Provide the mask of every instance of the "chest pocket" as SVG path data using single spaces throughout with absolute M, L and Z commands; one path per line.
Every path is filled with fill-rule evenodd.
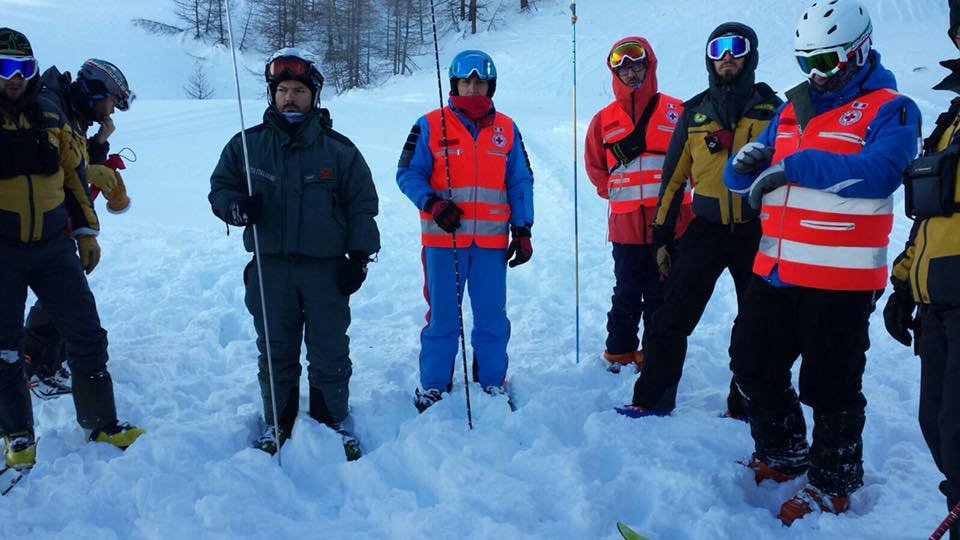
M 59 168 L 59 151 L 51 142 L 45 129 L 26 129 L 14 130 L 0 129 L 0 147 L 4 149 L 0 154 L 0 178 L 9 178 L 17 176 L 30 174 L 49 175 L 56 173 Z
M 345 213 L 341 200 L 335 168 L 322 165 L 303 177 L 303 198 L 301 202 L 301 211 L 308 228 L 318 228 L 325 232 L 331 227 L 336 227 L 342 230 L 346 228 Z

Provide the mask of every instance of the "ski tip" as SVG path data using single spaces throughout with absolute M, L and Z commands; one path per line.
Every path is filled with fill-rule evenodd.
M 617 522 L 617 528 L 620 533 L 625 540 L 649 540 L 648 538 L 638 533 L 622 522 Z

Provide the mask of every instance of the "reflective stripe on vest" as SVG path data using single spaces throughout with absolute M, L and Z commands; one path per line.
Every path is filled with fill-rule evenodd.
M 447 152 L 442 144 L 441 114 L 439 109 L 427 114 L 430 133 L 429 145 L 434 158 L 430 184 L 439 197 L 446 199 L 451 198 L 462 209 L 461 226 L 456 233 L 457 247 L 465 247 L 473 244 L 485 248 L 506 248 L 509 242 L 509 220 L 511 213 L 505 183 L 507 157 L 513 145 L 514 132 L 512 119 L 497 112 L 491 126 L 481 128 L 476 141 L 452 110 L 447 107 L 444 111 L 447 136 Z M 439 228 L 429 213 L 420 211 L 422 245 L 429 247 L 453 247 L 453 235 Z M 451 188 L 448 192 L 444 154 L 448 156 Z
M 829 290 L 876 290 L 884 288 L 888 274 L 887 263 L 887 248 L 893 221 L 893 198 L 877 199 L 843 197 L 829 192 L 789 184 L 764 195 L 760 216 L 763 234 L 753 268 L 754 273 L 767 277 L 776 265 L 780 279 L 791 284 Z M 857 154 L 864 148 L 867 128 L 876 116 L 882 105 L 897 97 L 898 93 L 888 90 L 877 90 L 813 118 L 801 134 L 792 103 L 781 111 L 776 140 L 773 164 L 798 151 L 814 149 L 840 154 Z M 865 180 L 849 179 L 854 182 Z
M 642 206 L 655 207 L 659 196 L 663 165 L 666 151 L 672 134 L 682 111 L 682 102 L 672 97 L 660 94 L 656 107 L 647 124 L 645 134 L 646 151 L 626 165 L 621 165 L 609 149 L 605 151 L 608 171 L 608 196 L 611 212 L 617 214 L 629 213 L 638 210 Z M 599 120 L 601 125 L 603 144 L 609 145 L 625 138 L 634 128 L 633 121 L 616 101 L 601 110 Z M 683 201 L 689 205 L 691 197 L 688 190 Z

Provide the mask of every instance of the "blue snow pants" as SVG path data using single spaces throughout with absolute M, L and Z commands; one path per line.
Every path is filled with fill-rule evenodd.
M 482 248 L 475 246 L 457 249 L 461 286 L 466 287 L 473 313 L 473 328 L 471 334 L 471 343 L 477 361 L 481 386 L 503 386 L 508 365 L 507 346 L 510 334 L 510 323 L 506 314 L 506 250 Z M 425 276 L 424 295 L 428 304 L 427 323 L 421 332 L 420 378 L 421 388 L 445 391 L 452 382 L 455 361 L 459 351 L 459 327 L 457 307 L 457 289 L 452 248 L 424 247 L 422 254 Z

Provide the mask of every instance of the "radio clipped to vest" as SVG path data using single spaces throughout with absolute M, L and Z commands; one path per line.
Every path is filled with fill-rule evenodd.
M 56 173 L 59 168 L 59 154 L 57 148 L 48 141 L 46 129 L 5 130 L 0 129 L 0 146 L 3 150 L 0 154 L 0 178 L 12 178 L 18 176 L 31 174 L 48 175 Z
M 955 202 L 957 179 L 957 168 L 960 157 L 960 145 L 955 142 L 943 150 L 917 158 L 906 170 L 904 176 L 906 213 L 910 218 L 919 219 L 940 216 L 949 216 L 960 209 L 960 205 Z

